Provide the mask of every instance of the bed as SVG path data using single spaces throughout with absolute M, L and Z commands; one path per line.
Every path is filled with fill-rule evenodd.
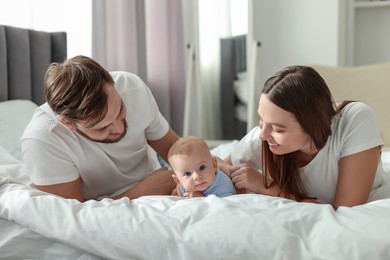
M 32 97 L 13 97 L 8 95 L 0 104 L 0 258 L 15 259 L 365 259 L 388 259 L 390 255 L 390 238 L 388 234 L 390 227 L 390 179 L 382 187 L 371 194 L 369 203 L 352 208 L 341 207 L 336 211 L 329 205 L 299 203 L 285 199 L 252 194 L 245 194 L 221 198 L 210 196 L 203 198 L 184 199 L 172 196 L 146 196 L 132 200 L 126 199 L 79 202 L 75 200 L 65 199 L 36 190 L 31 187 L 20 158 L 20 148 L 19 139 L 23 131 L 39 101 L 31 101 Z M 233 148 L 237 141 L 232 141 L 217 146 L 211 151 L 216 155 L 223 157 Z M 390 173 L 390 151 L 384 149 L 382 155 L 384 167 Z M 9 86 L 1 83 L 1 92 Z

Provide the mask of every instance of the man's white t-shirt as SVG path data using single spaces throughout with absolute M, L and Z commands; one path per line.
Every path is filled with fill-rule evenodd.
M 301 169 L 301 177 L 308 192 L 322 202 L 331 204 L 334 199 L 338 177 L 338 163 L 341 158 L 353 154 L 378 146 L 383 146 L 384 143 L 381 137 L 375 114 L 369 106 L 359 102 L 354 102 L 347 105 L 340 114 L 334 117 L 331 124 L 332 132 L 323 148 L 318 153 L 312 161 Z M 243 163 L 247 163 L 258 170 L 262 170 L 262 151 L 260 137 L 261 128 L 255 127 L 240 141 L 232 152 L 231 156 L 233 165 Z M 384 171 L 381 162 L 379 162 L 372 190 L 378 187 L 382 184 Z
M 111 75 L 115 82 L 115 86 L 127 109 L 126 118 L 128 126 L 127 133 L 118 143 L 101 143 L 92 141 L 76 132 L 69 129 L 58 120 L 58 116 L 52 111 L 47 103 L 39 107 L 35 112 L 21 139 L 22 151 L 22 157 L 28 174 L 32 182 L 37 185 L 50 185 L 69 182 L 73 181 L 80 177 L 82 181 L 82 189 L 85 199 L 96 199 L 100 197 L 116 195 L 127 190 L 152 172 L 160 167 L 155 153 L 147 143 L 147 140 L 157 140 L 166 135 L 170 127 L 160 112 L 151 91 L 138 76 L 125 72 L 112 72 Z

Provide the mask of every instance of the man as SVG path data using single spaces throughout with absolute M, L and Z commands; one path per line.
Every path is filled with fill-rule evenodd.
M 173 172 L 159 166 L 156 153 L 166 160 L 169 148 L 179 138 L 161 114 L 149 89 L 137 76 L 124 72 L 108 72 L 94 60 L 83 56 L 77 56 L 61 64 L 55 63 L 51 64 L 46 72 L 44 93 L 47 102 L 39 107 L 35 112 L 21 139 L 23 161 L 33 184 L 37 189 L 63 197 L 76 199 L 82 202 L 89 199 L 97 199 L 108 197 L 115 199 L 124 197 L 135 198 L 145 195 L 171 194 L 176 185 L 171 177 Z

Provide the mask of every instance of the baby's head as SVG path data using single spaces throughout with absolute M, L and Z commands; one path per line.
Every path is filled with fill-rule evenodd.
M 207 189 L 214 181 L 216 177 L 217 165 L 217 161 L 211 154 L 209 148 L 204 140 L 200 138 L 192 136 L 189 136 L 178 139 L 171 147 L 168 154 L 168 161 L 174 172 L 173 177 L 176 183 L 181 184 L 186 191 L 190 192 L 199 191 L 201 192 Z

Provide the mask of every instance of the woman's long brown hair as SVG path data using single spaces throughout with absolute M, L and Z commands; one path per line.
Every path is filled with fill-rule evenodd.
M 323 78 L 313 68 L 305 66 L 290 66 L 277 73 L 266 81 L 261 94 L 267 94 L 270 101 L 279 107 L 295 115 L 297 120 L 303 129 L 311 138 L 313 146 L 319 150 L 325 145 L 328 138 L 331 134 L 331 120 L 341 109 L 336 110 L 334 101 L 330 91 Z M 269 188 L 275 184 L 279 186 L 282 194 L 286 195 L 290 194 L 294 196 L 296 200 L 300 201 L 304 199 L 312 198 L 308 193 L 300 177 L 299 165 L 296 152 L 282 155 L 277 155 L 271 152 L 267 142 L 263 140 L 262 145 L 262 152 L 263 172 L 265 176 L 264 181 L 265 188 Z M 341 107 L 345 106 L 347 102 L 344 102 Z

